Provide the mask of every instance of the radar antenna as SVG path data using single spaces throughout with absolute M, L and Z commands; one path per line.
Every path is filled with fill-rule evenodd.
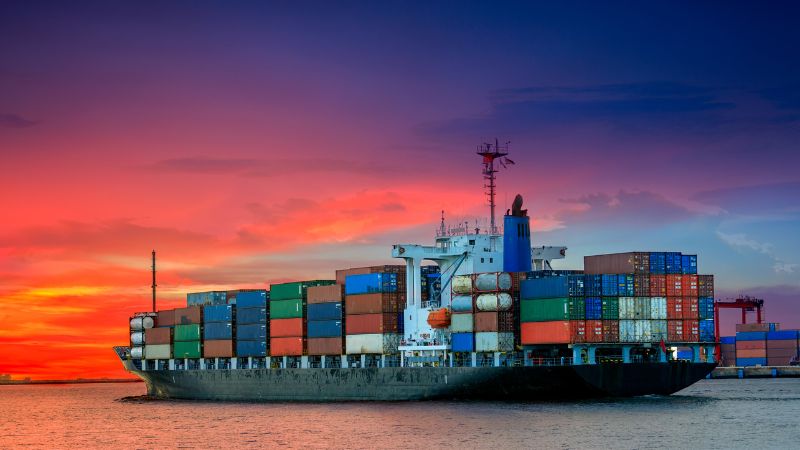
M 484 187 L 486 190 L 485 192 L 489 200 L 490 210 L 490 228 L 489 232 L 492 234 L 499 234 L 496 225 L 495 216 L 496 174 L 499 170 L 494 167 L 495 159 L 504 169 L 509 165 L 514 165 L 513 161 L 507 158 L 510 141 L 500 145 L 498 139 L 495 139 L 495 143 L 485 143 L 477 147 L 477 154 L 483 157 L 483 177 L 485 181 Z

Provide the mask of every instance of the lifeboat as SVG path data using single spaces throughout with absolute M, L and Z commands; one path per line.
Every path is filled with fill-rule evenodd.
M 427 320 L 428 323 L 432 328 L 437 329 L 446 328 L 450 326 L 450 316 L 451 314 L 449 308 L 443 308 L 429 312 Z

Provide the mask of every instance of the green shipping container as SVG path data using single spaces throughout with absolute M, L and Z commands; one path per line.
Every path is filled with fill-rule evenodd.
M 520 322 L 537 322 L 552 321 L 569 320 L 569 307 L 570 301 L 566 298 L 554 298 L 550 299 L 544 299 L 522 300 L 520 307 Z
M 312 286 L 332 285 L 335 284 L 335 280 L 310 280 L 306 281 L 302 281 L 286 283 L 276 284 L 271 285 L 270 290 L 270 301 L 281 300 L 302 299 L 306 299 L 306 291 L 307 287 Z
M 585 320 L 586 315 L 585 312 L 585 298 L 569 298 L 569 312 L 570 310 L 569 319 L 572 320 Z
M 176 325 L 174 331 L 174 341 L 198 341 L 201 339 L 200 324 L 191 324 L 189 325 Z
M 283 300 L 275 301 L 271 299 L 269 303 L 270 313 L 270 319 L 304 318 L 304 300 L 299 298 L 295 299 Z
M 619 297 L 602 297 L 602 320 L 619 320 Z
M 183 358 L 201 358 L 201 344 L 199 340 L 198 341 L 174 342 L 173 347 L 173 357 L 178 359 Z

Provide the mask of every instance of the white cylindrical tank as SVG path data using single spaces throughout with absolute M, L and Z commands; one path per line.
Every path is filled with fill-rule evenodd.
M 484 292 L 505 291 L 510 290 L 512 286 L 512 279 L 510 274 L 502 272 L 500 273 L 485 273 L 477 275 L 475 279 L 475 286 L 476 290 Z
M 134 359 L 142 359 L 143 357 L 143 347 L 137 346 L 136 347 L 132 347 L 130 350 L 131 357 Z
M 472 301 L 472 297 L 469 295 L 462 295 L 453 297 L 451 307 L 453 312 L 472 312 L 473 308 Z
M 512 307 L 513 300 L 510 294 L 501 291 L 500 293 L 484 294 L 479 295 L 476 301 L 476 306 L 479 311 L 507 311 Z
M 143 332 L 134 332 L 132 333 L 131 334 L 131 343 L 136 346 L 143 345 L 144 345 L 145 341 L 145 336 Z
M 471 275 L 457 275 L 453 277 L 451 284 L 452 284 L 452 291 L 457 294 L 471 294 L 472 290 L 472 279 Z
M 153 328 L 154 324 L 154 318 L 149 316 L 145 316 L 143 317 L 135 317 L 130 320 L 130 329 L 133 331 L 140 331 L 146 329 Z

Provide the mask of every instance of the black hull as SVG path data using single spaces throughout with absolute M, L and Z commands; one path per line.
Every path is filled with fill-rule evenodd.
M 670 362 L 666 363 L 610 364 L 571 366 L 417 368 L 311 369 L 259 369 L 229 370 L 131 371 L 146 382 L 149 395 L 158 398 L 233 401 L 289 401 L 312 402 L 356 401 L 398 401 L 448 399 L 522 401 L 549 400 L 570 400 L 609 397 L 626 397 L 646 395 L 669 395 L 687 387 L 708 375 L 716 365 L 711 363 Z

